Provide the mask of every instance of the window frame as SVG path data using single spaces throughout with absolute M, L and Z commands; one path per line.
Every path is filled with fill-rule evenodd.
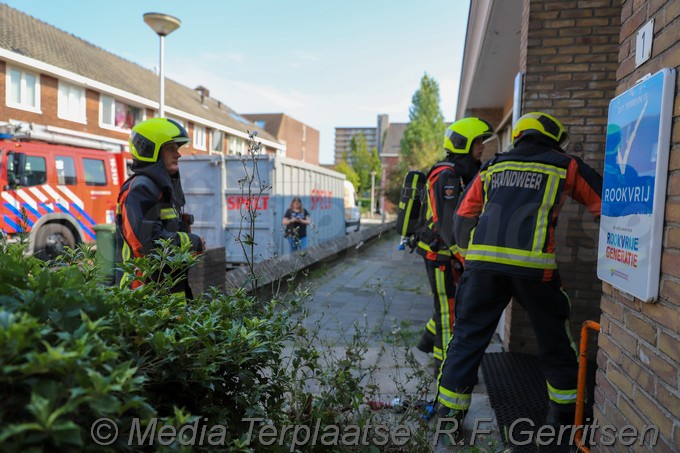
M 23 168 L 21 168 L 19 174 L 22 179 L 27 178 L 21 182 L 21 187 L 35 187 L 40 186 L 46 184 L 48 180 L 47 171 L 47 158 L 43 156 L 39 155 L 29 154 L 24 154 Z M 33 183 L 33 180 L 28 180 L 29 172 L 26 168 L 33 162 L 42 162 L 40 173 L 45 174 L 41 181 L 37 183 Z M 31 169 L 29 173 L 33 173 L 35 170 Z
M 207 150 L 207 131 L 205 126 L 194 124 L 193 131 L 193 138 L 192 142 L 195 149 L 205 151 Z
M 247 144 L 246 140 L 240 137 L 235 135 L 229 134 L 228 137 L 228 149 L 227 151 L 228 155 L 247 155 Z M 234 143 L 234 147 L 232 149 L 232 143 Z
M 78 180 L 77 175 L 75 158 L 71 156 L 60 155 L 56 155 L 54 159 L 56 173 L 58 185 L 73 186 L 77 185 Z M 67 161 L 71 164 L 67 166 L 73 171 L 72 175 L 68 174 L 68 176 L 65 172 L 67 165 L 64 165 Z M 64 168 L 59 168 L 58 162 L 62 162 L 63 167 Z M 65 178 L 74 178 L 68 180 Z
M 216 152 L 222 154 L 224 149 L 224 139 L 225 133 L 221 130 L 217 129 L 213 129 L 211 132 L 210 137 L 210 152 L 212 153 Z M 219 150 L 215 148 L 215 141 L 214 139 L 216 134 L 219 134 L 220 138 L 219 142 L 220 144 Z
M 35 73 L 19 67 L 7 65 L 6 68 L 6 104 L 8 107 L 37 113 L 42 113 L 41 108 L 41 92 L 40 73 Z M 24 99 L 26 95 L 26 75 L 30 75 L 34 77 L 35 81 L 33 86 L 34 90 L 34 104 L 27 104 Z M 12 98 L 12 82 L 14 78 L 12 74 L 15 71 L 19 73 L 20 77 L 19 84 L 19 99 L 16 103 Z
M 84 87 L 76 85 L 60 80 L 58 82 L 58 103 L 57 114 L 58 118 L 83 124 L 87 124 L 86 99 L 86 91 Z M 76 116 L 70 115 L 70 93 L 76 90 L 79 94 L 77 102 L 79 104 L 77 108 L 78 112 Z M 68 93 L 64 92 L 68 89 Z
M 106 169 L 106 161 L 103 159 L 87 157 L 83 157 L 81 161 L 82 161 L 84 180 L 85 185 L 89 187 L 104 187 L 109 185 L 109 178 Z M 89 177 L 88 176 L 86 164 L 87 161 L 100 162 L 103 170 L 104 181 L 98 181 Z
M 99 107 L 99 126 L 104 129 L 112 130 L 129 133 L 133 126 L 146 119 L 146 109 L 126 102 L 121 101 L 114 97 L 101 93 L 100 92 Z M 116 103 L 126 106 L 128 108 L 138 109 L 140 112 L 140 117 L 136 119 L 133 125 L 129 128 L 116 126 Z M 112 119 L 113 124 L 105 123 L 104 120 L 105 99 L 111 101 L 111 110 L 109 113 Z

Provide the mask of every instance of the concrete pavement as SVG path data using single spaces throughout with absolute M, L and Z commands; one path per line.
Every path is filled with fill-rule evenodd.
M 398 238 L 393 228 L 381 232 L 369 242 L 360 241 L 333 260 L 317 263 L 310 274 L 310 296 L 305 323 L 309 329 L 317 328 L 321 340 L 330 354 L 341 353 L 358 331 L 363 335 L 372 335 L 373 340 L 368 343 L 362 364 L 372 369 L 366 380 L 367 395 L 372 399 L 390 403 L 396 398 L 409 401 L 434 400 L 436 388 L 433 376 L 433 357 L 414 349 L 420 335 L 433 310 L 431 294 L 422 258 L 415 253 L 397 250 Z M 491 430 L 494 437 L 500 439 L 495 414 L 491 408 L 480 370 L 480 381 L 473 394 L 471 408 L 464 424 L 469 434 L 474 428 Z M 382 219 L 362 219 L 362 229 L 381 228 Z M 502 350 L 499 343 L 493 342 L 488 351 L 498 352 Z M 434 451 L 454 451 L 447 447 L 437 446 Z

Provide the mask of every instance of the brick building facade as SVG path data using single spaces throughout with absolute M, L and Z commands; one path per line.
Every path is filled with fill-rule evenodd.
M 600 423 L 618 426 L 632 425 L 639 430 L 648 425 L 658 426 L 659 438 L 657 445 L 644 450 L 658 452 L 680 451 L 680 186 L 680 103 L 678 73 L 680 66 L 680 2 L 669 0 L 652 0 L 642 1 L 626 0 L 621 3 L 619 44 L 617 48 L 616 95 L 627 90 L 646 74 L 654 73 L 663 68 L 676 68 L 676 76 L 663 238 L 659 297 L 654 303 L 645 303 L 605 283 L 602 286 L 599 346 L 597 357 L 598 370 L 594 412 Z M 640 66 L 635 68 L 636 41 L 638 30 L 654 18 L 654 26 L 651 58 Z
M 472 2 L 462 71 L 457 117 L 475 115 L 489 120 L 499 133 L 501 151 L 509 146 L 513 117 L 532 111 L 543 111 L 555 116 L 564 123 L 570 134 L 569 152 L 579 156 L 599 171 L 603 171 L 609 104 L 612 99 L 633 86 L 646 74 L 653 74 L 663 68 L 676 68 L 676 74 L 662 254 L 659 298 L 651 303 L 642 301 L 598 279 L 596 274 L 599 226 L 580 205 L 570 202 L 565 205 L 557 231 L 556 244 L 561 275 L 572 302 L 572 333 L 577 341 L 583 320 L 600 322 L 601 332 L 591 338 L 590 351 L 597 364 L 594 413 L 599 425 L 611 425 L 617 430 L 630 425 L 639 433 L 649 426 L 657 427 L 659 435 L 654 446 L 647 436 L 642 445 L 609 447 L 595 443 L 594 451 L 680 451 L 680 201 L 680 102 L 677 71 L 680 64 L 680 2 L 669 0 L 597 0 L 579 1 L 531 0 L 514 1 L 481 0 Z M 525 312 L 514 303 L 506 312 L 500 330 L 507 350 L 536 353 L 537 346 Z M 637 32 L 653 18 L 654 22 L 651 58 L 636 68 L 635 57 Z
M 52 141 L 115 151 L 126 150 L 131 126 L 137 122 L 155 116 L 158 110 L 158 76 L 154 72 L 114 55 L 6 5 L 0 3 L 0 17 L 5 31 L 0 38 L 0 100 L 0 125 L 15 132 L 29 132 L 32 137 L 48 137 Z M 210 97 L 208 88 L 200 86 L 194 89 L 167 79 L 165 85 L 166 92 L 165 107 L 166 115 L 183 123 L 192 139 L 186 148 L 189 153 L 245 153 L 248 147 L 248 131 L 258 130 L 257 126 L 239 115 L 221 102 Z M 264 130 L 259 130 L 258 140 L 262 143 L 264 153 L 285 153 L 285 146 Z M 132 118 L 118 123 L 120 113 Z
M 319 148 L 320 138 L 319 131 L 283 113 L 271 114 L 243 114 L 244 117 L 266 131 L 286 146 L 286 157 L 314 164 L 319 166 Z

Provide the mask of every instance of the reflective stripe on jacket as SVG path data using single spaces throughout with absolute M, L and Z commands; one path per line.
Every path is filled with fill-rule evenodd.
M 149 254 L 156 246 L 156 241 L 160 239 L 170 239 L 175 246 L 190 244 L 191 251 L 204 252 L 200 236 L 186 232 L 187 228 L 181 218 L 180 212 L 181 206 L 173 206 L 171 194 L 162 191 L 151 178 L 142 174 L 133 176 L 124 183 L 119 194 L 116 210 L 117 260 L 124 261 Z M 133 289 L 143 284 L 139 279 L 134 279 L 131 283 L 132 276 L 119 274 L 117 278 L 121 286 L 131 284 Z M 177 291 L 186 289 L 187 283 L 183 282 L 177 287 Z M 168 272 L 169 268 L 162 271 Z
M 454 234 L 465 258 L 466 268 L 499 272 L 504 274 L 548 281 L 557 267 L 555 256 L 555 229 L 560 211 L 568 195 L 585 206 L 594 216 L 599 217 L 601 205 L 602 177 L 579 158 L 536 143 L 521 142 L 513 150 L 498 155 L 483 165 L 479 174 L 469 186 L 456 212 Z
M 443 161 L 435 164 L 428 173 L 425 188 L 427 197 L 426 214 L 427 223 L 423 231 L 418 232 L 417 252 L 428 260 L 439 261 L 448 261 L 459 252 L 453 237 L 453 218 L 461 190 L 461 179 L 452 162 Z

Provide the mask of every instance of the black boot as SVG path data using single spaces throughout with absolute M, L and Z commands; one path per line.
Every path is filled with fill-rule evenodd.
M 465 434 L 463 425 L 467 410 L 458 410 L 449 408 L 437 403 L 436 414 L 436 427 L 440 434 L 439 439 L 435 439 L 438 445 L 442 441 L 444 445 L 460 445 L 465 440 Z
M 425 329 L 416 347 L 419 350 L 425 353 L 432 353 L 434 349 L 435 338 L 433 333 L 426 329 Z
M 546 424 L 558 428 L 562 426 L 571 426 L 575 424 L 575 403 L 571 404 L 558 404 L 550 400 L 549 405 L 549 410 L 546 419 Z

